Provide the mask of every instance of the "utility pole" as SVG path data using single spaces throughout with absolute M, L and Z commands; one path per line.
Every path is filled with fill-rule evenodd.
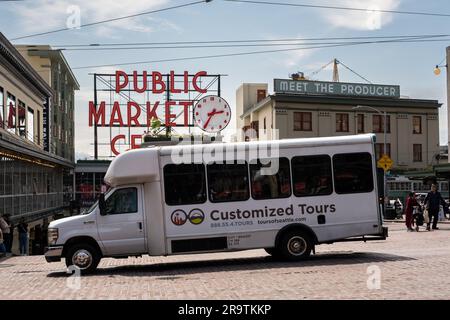
M 338 82 L 340 81 L 339 78 L 338 65 L 339 61 L 335 58 L 333 61 L 333 77 L 332 81 L 334 82 Z

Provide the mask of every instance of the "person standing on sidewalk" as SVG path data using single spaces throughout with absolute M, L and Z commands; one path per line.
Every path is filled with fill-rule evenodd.
M 10 255 L 12 254 L 13 238 L 14 227 L 12 223 L 11 224 L 10 215 L 8 214 L 3 216 L 3 217 L 9 227 L 9 234 L 6 235 L 6 237 L 4 237 L 4 242 L 7 254 Z
M 419 205 L 416 199 L 414 192 L 410 192 L 406 201 L 405 212 L 405 221 L 407 229 L 407 231 L 414 231 L 413 227 L 412 229 L 412 224 L 414 207 Z
M 19 240 L 20 254 L 23 255 L 27 255 L 28 249 L 28 225 L 26 224 L 24 219 L 22 218 L 18 226 L 17 226 L 19 234 Z
M 3 244 L 5 248 L 6 254 L 10 253 L 11 251 L 10 246 L 9 246 L 11 238 L 10 236 L 11 232 L 10 225 L 7 221 L 7 220 L 3 214 L 1 217 L 0 215 L 0 228 L 3 234 Z
M 4 256 L 6 253 L 6 249 L 4 243 L 3 237 L 3 233 L 0 227 L 0 258 Z
M 428 210 L 429 217 L 429 221 L 427 225 L 427 230 L 430 231 L 430 228 L 431 220 L 433 220 L 432 225 L 432 230 L 436 230 L 440 229 L 437 226 L 438 220 L 438 216 L 441 203 L 445 208 L 446 204 L 440 193 L 437 191 L 437 187 L 434 183 L 433 185 L 432 183 L 431 190 L 427 195 L 424 201 L 424 205 Z

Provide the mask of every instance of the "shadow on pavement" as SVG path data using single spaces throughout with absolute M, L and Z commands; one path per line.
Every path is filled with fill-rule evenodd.
M 303 268 L 321 266 L 332 266 L 390 262 L 410 260 L 416 260 L 413 258 L 391 254 L 377 253 L 363 253 L 346 252 L 344 253 L 320 253 L 312 256 L 307 260 L 299 262 L 284 262 L 278 261 L 270 256 L 266 256 L 247 258 L 239 258 L 216 260 L 188 261 L 184 262 L 172 262 L 151 264 L 133 265 L 128 265 L 100 268 L 92 275 L 86 275 L 86 277 L 93 276 L 107 276 L 111 277 L 116 276 L 154 276 L 156 280 L 174 280 L 186 275 L 216 272 L 239 271 L 253 271 L 278 268 L 298 268 L 300 273 Z M 66 277 L 69 275 L 65 272 L 54 272 L 47 275 L 47 277 Z M 311 269 L 305 272 L 312 273 Z

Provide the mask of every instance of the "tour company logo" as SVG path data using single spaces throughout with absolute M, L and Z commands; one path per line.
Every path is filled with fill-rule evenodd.
M 201 224 L 204 220 L 205 216 L 202 210 L 198 209 L 192 209 L 187 215 L 183 210 L 179 209 L 173 212 L 171 216 L 171 220 L 174 225 L 180 226 L 185 224 L 188 219 L 193 225 L 197 225 Z

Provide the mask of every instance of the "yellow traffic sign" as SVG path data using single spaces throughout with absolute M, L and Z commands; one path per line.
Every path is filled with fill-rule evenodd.
M 384 154 L 383 155 L 380 159 L 379 159 L 377 163 L 380 168 L 384 169 L 385 172 L 392 168 L 393 162 L 388 155 Z

